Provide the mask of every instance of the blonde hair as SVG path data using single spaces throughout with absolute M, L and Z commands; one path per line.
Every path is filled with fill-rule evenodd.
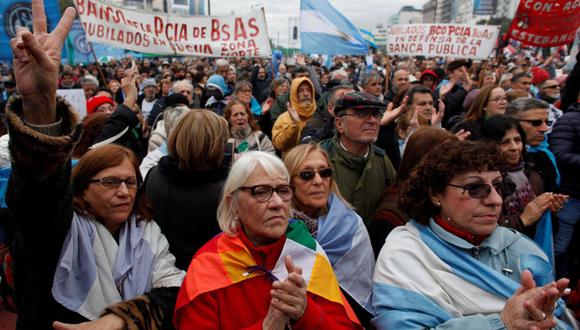
M 284 164 L 289 173 L 290 179 L 297 175 L 302 165 L 309 155 L 315 152 L 319 152 L 325 159 L 329 167 L 332 167 L 328 153 L 317 144 L 315 143 L 310 143 L 306 144 L 302 144 L 295 147 L 285 154 L 284 159 Z M 330 183 L 330 191 L 345 204 L 349 208 L 353 208 L 344 198 L 341 194 L 333 178 L 331 176 Z M 292 207 L 296 209 L 295 195 L 292 201 Z
M 227 122 L 224 118 L 209 110 L 195 110 L 185 113 L 175 125 L 168 139 L 168 153 L 177 160 L 179 169 L 185 171 L 205 171 L 218 168 L 222 166 L 224 155 L 225 144 L 229 136 L 229 131 Z
M 229 235 L 235 235 L 242 224 L 235 217 L 235 208 L 237 208 L 239 188 L 244 185 L 258 165 L 267 173 L 270 178 L 280 178 L 289 183 L 290 178 L 283 162 L 277 157 L 269 153 L 258 151 L 250 151 L 244 153 L 234 162 L 224 185 L 220 202 L 217 211 L 217 217 L 218 223 L 222 231 Z

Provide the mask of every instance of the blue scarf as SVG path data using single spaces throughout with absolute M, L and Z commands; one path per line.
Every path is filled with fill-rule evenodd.
M 538 222 L 536 228 L 536 232 L 533 240 L 539 245 L 549 258 L 551 264 L 554 265 L 553 229 L 552 226 L 551 210 L 546 210 Z M 549 149 L 549 145 L 546 137 L 542 143 L 538 147 L 529 146 L 527 151 L 531 153 L 538 153 L 542 152 L 546 154 L 550 160 L 556 173 L 556 184 L 559 188 L 561 182 L 561 178 L 554 154 Z

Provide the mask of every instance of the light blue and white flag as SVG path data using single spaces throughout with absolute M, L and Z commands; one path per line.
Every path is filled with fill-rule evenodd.
M 367 54 L 368 50 L 366 43 L 359 31 L 350 21 L 331 5 L 328 0 L 301 0 L 301 30 L 302 52 L 306 54 L 339 55 L 363 55 Z
M 375 36 L 369 31 L 364 29 L 359 29 L 360 32 L 362 36 L 366 42 L 368 47 L 377 48 Z

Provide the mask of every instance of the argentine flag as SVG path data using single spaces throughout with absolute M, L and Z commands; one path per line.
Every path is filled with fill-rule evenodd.
M 301 0 L 301 29 L 302 53 L 308 54 L 339 55 L 367 55 L 368 49 L 365 40 L 361 35 L 359 31 L 351 22 L 332 6 L 328 0 Z

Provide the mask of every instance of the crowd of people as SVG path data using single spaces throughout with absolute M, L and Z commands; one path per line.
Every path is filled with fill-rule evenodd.
M 571 71 L 563 72 L 564 54 L 557 53 L 544 59 L 535 52 L 480 61 L 372 56 L 372 63 L 361 57 L 335 57 L 329 66 L 318 57 L 297 55 L 291 65 L 254 58 L 123 58 L 85 65 L 61 64 L 60 51 L 76 13 L 68 7 L 54 31 L 48 31 L 41 0 L 33 0 L 33 32 L 22 28 L 11 42 L 14 66 L 4 74 L 0 104 L 4 124 L 0 141 L 0 308 L 17 314 L 17 329 L 488 329 L 577 329 L 580 316 L 580 249 L 580 55 Z M 83 89 L 87 106 L 84 118 L 63 98 L 57 96 L 57 89 Z

